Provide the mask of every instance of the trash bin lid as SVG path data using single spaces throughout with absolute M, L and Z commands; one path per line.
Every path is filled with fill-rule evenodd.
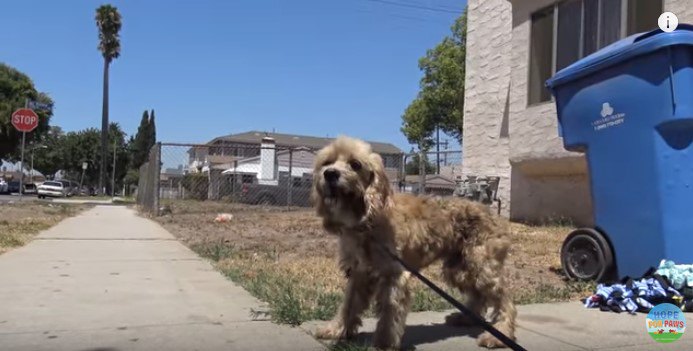
M 638 33 L 613 43 L 579 60 L 556 73 L 555 75 L 546 81 L 546 86 L 550 89 L 630 59 L 639 56 L 658 50 L 664 47 L 679 45 L 693 45 L 693 25 L 687 24 L 679 24 L 676 30 L 667 33 L 659 29 L 648 32 Z

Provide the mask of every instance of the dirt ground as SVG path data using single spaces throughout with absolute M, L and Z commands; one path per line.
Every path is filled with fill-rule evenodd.
M 73 216 L 89 207 L 85 205 L 61 204 L 54 204 L 48 203 L 31 201 L 33 202 L 26 202 L 0 203 L 0 254 L 16 247 L 22 246 L 28 242 L 38 233 L 53 226 L 65 218 Z
M 281 285 L 282 277 L 298 283 L 305 290 L 303 303 L 309 311 L 318 307 L 311 299 L 322 298 L 326 294 L 335 294 L 337 300 L 345 283 L 336 265 L 337 238 L 325 233 L 313 211 L 306 209 L 288 211 L 284 208 L 259 207 L 224 203 L 189 201 L 177 201 L 168 204 L 171 212 L 157 219 L 162 225 L 195 251 L 217 262 L 217 266 L 228 275 L 262 299 L 273 299 L 272 293 L 260 286 L 259 275 L 267 284 L 270 279 L 276 285 Z M 572 228 L 561 226 L 535 227 L 514 223 L 511 226 L 512 249 L 508 263 L 509 277 L 508 286 L 518 304 L 573 300 L 590 296 L 594 285 L 566 281 L 561 270 L 559 255 L 561 244 Z M 437 310 L 449 308 L 446 302 L 430 292 L 420 283 L 414 298 L 414 310 Z M 422 271 L 426 276 L 443 285 L 436 266 Z M 233 219 L 226 223 L 215 223 L 214 218 L 221 213 L 233 214 Z M 317 318 L 322 316 L 311 315 L 301 319 Z

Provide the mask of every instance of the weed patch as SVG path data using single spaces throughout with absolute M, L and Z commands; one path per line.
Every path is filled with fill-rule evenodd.
M 30 203 L 26 203 L 0 204 L 0 216 L 4 219 L 0 221 L 0 253 L 5 252 L 13 248 L 22 246 L 29 242 L 38 233 L 51 227 L 66 218 L 74 215 L 88 207 L 81 205 Z
M 342 300 L 346 280 L 338 268 L 336 255 L 338 251 L 337 237 L 324 233 L 320 220 L 311 209 L 287 211 L 285 207 L 261 207 L 213 201 L 166 201 L 172 211 L 155 219 L 200 255 L 214 261 L 219 270 L 269 306 L 268 311 L 256 311 L 259 315 L 266 315 L 276 322 L 297 325 L 308 320 L 328 320 L 335 316 Z M 560 246 L 571 229 L 571 223 L 562 219 L 557 219 L 544 226 L 532 226 L 512 222 L 510 227 L 511 251 L 508 257 L 506 289 L 511 293 L 515 302 L 521 304 L 575 300 L 592 294 L 594 284 L 566 282 L 560 267 Z M 416 279 L 412 278 L 412 311 L 440 311 L 453 308 L 450 304 Z M 446 286 L 440 278 L 440 266 L 436 265 L 421 272 L 428 278 L 456 298 L 463 299 L 459 292 Z M 232 213 L 234 219 L 226 223 L 214 223 L 217 213 Z M 373 316 L 373 308 L 366 311 L 366 316 Z

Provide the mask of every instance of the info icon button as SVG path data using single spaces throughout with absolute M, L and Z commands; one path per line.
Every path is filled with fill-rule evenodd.
M 669 12 L 665 12 L 660 15 L 658 21 L 658 25 L 661 30 L 665 32 L 670 32 L 674 31 L 677 27 L 679 22 L 677 16 L 673 13 Z

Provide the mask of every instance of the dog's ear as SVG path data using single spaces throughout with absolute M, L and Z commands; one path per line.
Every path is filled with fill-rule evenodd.
M 369 155 L 370 173 L 370 177 L 369 186 L 381 186 L 386 185 L 389 190 L 389 181 L 384 169 L 384 164 L 382 159 L 380 155 L 376 153 L 372 153 Z
M 388 178 L 385 172 L 382 158 L 376 153 L 371 153 L 368 158 L 368 160 L 370 171 L 370 180 L 366 192 L 365 199 L 369 206 L 367 210 L 368 215 L 372 215 L 376 212 L 378 212 L 384 208 L 391 194 L 391 190 Z

